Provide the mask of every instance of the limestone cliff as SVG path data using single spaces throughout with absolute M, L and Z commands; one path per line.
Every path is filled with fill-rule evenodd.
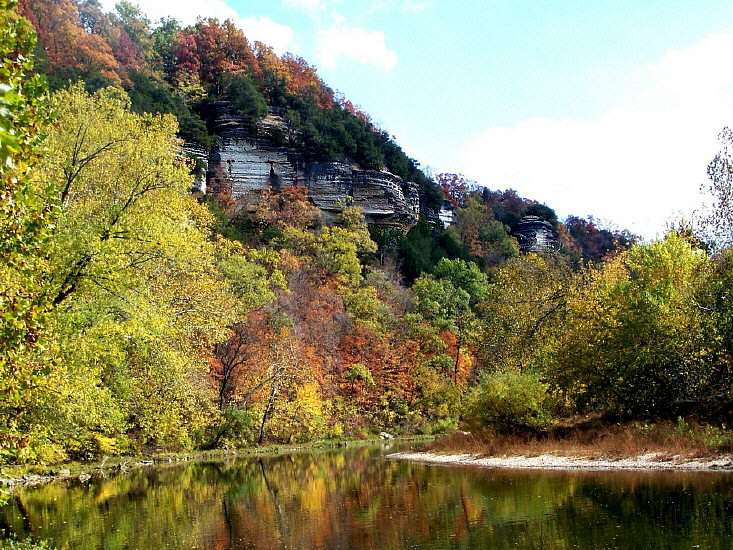
M 289 129 L 280 114 L 273 110 L 253 128 L 223 100 L 211 104 L 210 129 L 220 138 L 208 155 L 207 183 L 209 191 L 215 193 L 225 185 L 230 186 L 233 198 L 243 201 L 248 208 L 253 208 L 264 191 L 277 191 L 287 186 L 306 186 L 310 200 L 323 211 L 327 223 L 340 211 L 340 205 L 350 202 L 362 209 L 368 222 L 379 226 L 408 228 L 417 222 L 420 208 L 418 190 L 416 185 L 386 171 L 363 170 L 345 160 L 334 162 L 309 160 L 308 152 L 288 145 Z
M 534 252 L 547 252 L 557 250 L 558 246 L 558 242 L 550 223 L 536 216 L 524 216 L 516 225 L 512 230 L 512 234 L 517 240 L 523 253 Z

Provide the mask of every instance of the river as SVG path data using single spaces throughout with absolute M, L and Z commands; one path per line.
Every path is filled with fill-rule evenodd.
M 369 446 L 343 450 L 296 452 L 280 456 L 244 457 L 225 461 L 188 463 L 140 469 L 127 473 L 94 475 L 89 481 L 70 480 L 16 490 L 9 503 L 0 508 L 0 534 L 46 539 L 59 550 L 266 549 L 436 549 L 686 549 L 733 549 L 733 475 L 729 473 L 639 472 L 550 472 L 495 470 L 468 467 L 434 466 L 384 459 L 386 453 L 404 449 L 405 443 L 390 447 Z

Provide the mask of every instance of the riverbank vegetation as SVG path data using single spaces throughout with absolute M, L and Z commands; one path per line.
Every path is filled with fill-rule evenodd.
M 44 540 L 39 541 L 32 538 L 27 538 L 20 540 L 11 538 L 0 540 L 0 549 L 5 550 L 53 550 L 56 548 Z
M 123 1 L 115 14 L 103 14 L 95 2 L 22 1 L 21 12 L 34 22 L 40 41 L 11 0 L 0 0 L 4 15 L 0 37 L 1 78 L 0 101 L 0 233 L 0 463 L 54 463 L 149 451 L 230 448 L 270 442 L 300 442 L 326 438 L 362 438 L 381 430 L 405 434 L 450 432 L 459 426 L 511 435 L 549 433 L 567 420 L 590 414 L 608 421 L 654 422 L 693 417 L 712 426 L 729 425 L 733 395 L 733 257 L 724 225 L 711 225 L 710 235 L 682 224 L 657 241 L 641 244 L 626 232 L 613 232 L 573 216 L 561 223 L 552 209 L 509 192 L 470 188 L 461 176 L 443 175 L 434 182 L 359 110 L 329 89 L 304 61 L 250 43 L 230 22 L 202 21 L 185 30 L 169 19 L 154 27 L 132 6 Z M 181 136 L 204 143 L 213 139 L 204 121 L 207 105 L 225 95 L 252 119 L 278 107 L 293 124 L 292 144 L 323 160 L 348 155 L 362 166 L 387 169 L 419 184 L 424 205 L 452 201 L 458 222 L 446 228 L 427 212 L 408 233 L 368 227 L 360 210 L 346 204 L 332 225 L 327 226 L 301 186 L 266 194 L 253 212 L 246 211 L 226 190 L 197 200 L 190 192 L 195 167 L 181 152 Z M 551 225 L 560 245 L 544 253 L 521 254 L 510 229 L 525 215 L 539 216 Z M 711 164 L 712 191 L 720 200 L 715 220 L 729 219 L 730 157 L 725 149 Z
M 19 541 L 20 540 L 8 539 L 6 540 L 0 540 L 0 549 L 5 550 L 53 550 L 53 548 L 43 541 L 37 542 L 28 539 Z
M 681 420 L 652 422 L 636 421 L 615 424 L 604 421 L 600 418 L 590 419 L 585 418 L 571 425 L 561 424 L 540 432 L 527 432 L 508 434 L 485 429 L 475 432 L 458 431 L 440 438 L 428 447 L 431 452 L 461 454 L 466 453 L 478 456 L 528 456 L 553 455 L 563 457 L 576 457 L 599 460 L 606 459 L 620 459 L 654 455 L 656 461 L 675 459 L 708 459 L 718 456 L 730 456 L 733 452 L 733 433 L 724 427 Z

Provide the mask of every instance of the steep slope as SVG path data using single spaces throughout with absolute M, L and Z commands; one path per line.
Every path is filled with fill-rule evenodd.
M 419 191 L 416 183 L 405 181 L 400 177 L 385 170 L 367 170 L 346 159 L 334 161 L 310 160 L 301 146 L 284 144 L 277 138 L 288 131 L 286 121 L 274 110 L 258 121 L 252 130 L 245 118 L 226 101 L 216 101 L 211 104 L 210 128 L 219 139 L 207 154 L 207 179 L 209 192 L 216 193 L 226 187 L 234 199 L 241 202 L 246 209 L 252 210 L 264 192 L 277 191 L 290 186 L 306 186 L 310 200 L 323 211 L 326 223 L 331 223 L 346 203 L 361 208 L 369 223 L 382 227 L 395 227 L 406 230 L 417 222 L 420 209 Z

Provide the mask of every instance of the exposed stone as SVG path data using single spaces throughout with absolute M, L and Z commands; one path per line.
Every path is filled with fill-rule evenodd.
M 386 171 L 363 170 L 346 161 L 330 162 L 308 161 L 305 151 L 287 145 L 288 126 L 277 113 L 271 113 L 254 128 L 249 127 L 244 119 L 235 113 L 225 101 L 213 103 L 211 127 L 220 137 L 219 143 L 213 147 L 208 157 L 208 170 L 207 177 L 209 190 L 214 193 L 230 190 L 233 198 L 244 202 L 248 209 L 254 209 L 264 191 L 278 191 L 287 186 L 307 186 L 310 200 L 323 211 L 326 222 L 331 222 L 343 204 L 350 203 L 361 208 L 368 222 L 379 226 L 408 228 L 417 222 L 419 211 L 418 186 Z
M 451 225 L 455 225 L 457 222 L 457 215 L 456 210 L 452 203 L 448 200 L 444 200 L 443 205 L 441 209 L 438 214 L 438 216 L 444 227 L 447 227 Z
M 206 184 L 208 168 L 208 161 L 209 151 L 204 147 L 195 143 L 187 142 L 183 144 L 183 152 L 186 157 L 195 163 L 191 170 L 194 177 L 194 182 L 191 191 L 197 194 L 206 194 L 207 188 Z
M 512 230 L 512 234 L 518 241 L 521 251 L 525 253 L 532 252 L 546 252 L 558 249 L 558 242 L 550 223 L 536 216 L 524 216 Z
M 27 474 L 17 478 L 0 478 L 0 485 L 4 485 L 12 489 L 17 486 L 34 486 L 49 482 L 55 478 L 50 475 L 44 475 L 44 476 L 32 474 Z

